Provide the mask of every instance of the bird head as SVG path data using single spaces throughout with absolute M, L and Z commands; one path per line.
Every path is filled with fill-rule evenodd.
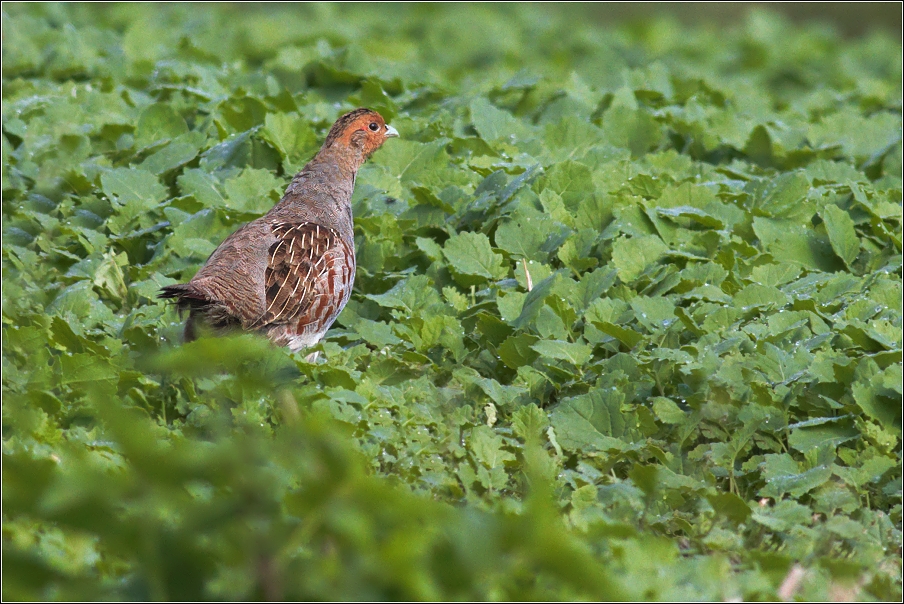
M 331 128 L 324 144 L 324 149 L 341 148 L 347 148 L 361 157 L 361 161 L 365 160 L 381 146 L 389 138 L 398 137 L 400 133 L 394 128 L 386 124 L 382 116 L 375 111 L 365 108 L 359 108 L 341 116 Z

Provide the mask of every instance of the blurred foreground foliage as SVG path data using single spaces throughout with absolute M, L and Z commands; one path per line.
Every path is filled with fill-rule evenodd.
M 760 12 L 728 33 L 656 20 L 609 30 L 591 28 L 576 10 L 554 14 L 533 6 L 283 6 L 8 4 L 3 5 L 3 597 L 9 599 L 404 599 L 901 599 L 902 210 L 901 45 L 880 35 L 848 42 L 819 27 L 800 28 Z M 341 112 L 363 104 L 381 112 L 401 133 L 360 170 L 354 201 L 359 266 L 354 295 L 312 364 L 249 335 L 182 344 L 175 311 L 153 297 L 160 286 L 188 279 L 225 235 L 270 208 Z
M 168 430 L 137 409 L 125 409 L 94 392 L 92 408 L 103 418 L 104 438 L 82 429 L 80 442 L 71 436 L 56 446 L 49 460 L 18 451 L 4 458 L 4 512 L 10 520 L 4 529 L 11 546 L 4 551 L 5 596 L 25 600 L 41 593 L 58 599 L 227 600 L 239 597 L 300 600 L 459 599 L 573 597 L 625 597 L 586 544 L 567 532 L 549 492 L 549 478 L 532 469 L 540 486 L 517 515 L 494 515 L 431 501 L 367 474 L 359 453 L 353 450 L 350 431 L 337 430 L 331 419 L 315 414 L 302 414 L 288 389 L 277 393 L 286 424 L 271 430 L 246 426 L 237 430 L 228 416 L 210 419 L 206 438 L 189 438 L 179 431 Z M 208 342 L 176 354 L 176 360 L 194 364 L 200 359 L 231 373 L 231 385 L 258 399 L 273 391 L 243 378 L 246 363 L 256 364 L 267 351 L 258 343 L 244 340 L 225 343 L 233 362 L 220 366 L 223 355 Z

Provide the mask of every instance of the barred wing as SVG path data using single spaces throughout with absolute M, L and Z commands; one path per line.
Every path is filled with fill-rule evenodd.
M 310 222 L 292 223 L 282 222 L 272 225 L 272 231 L 277 240 L 268 251 L 268 264 L 265 274 L 265 311 L 251 327 L 258 328 L 278 324 L 288 325 L 294 334 L 325 332 L 348 301 L 354 280 L 355 264 L 354 249 L 343 240 L 335 230 Z

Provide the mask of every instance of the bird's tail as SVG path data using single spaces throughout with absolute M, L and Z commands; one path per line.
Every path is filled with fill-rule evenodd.
M 210 304 L 211 300 L 205 295 L 197 290 L 188 282 L 183 284 L 175 284 L 162 287 L 158 295 L 158 299 L 174 299 L 181 310 Z
M 173 299 L 176 303 L 180 315 L 187 311 L 189 315 L 184 328 L 184 342 L 190 342 L 198 338 L 198 322 L 202 317 L 203 311 L 210 307 L 212 301 L 206 296 L 192 287 L 190 283 L 168 285 L 162 287 L 157 299 Z
M 175 301 L 180 315 L 187 311 L 189 316 L 186 321 L 184 332 L 184 341 L 189 342 L 195 340 L 204 328 L 224 332 L 241 326 L 240 322 L 228 312 L 224 304 L 201 291 L 190 283 L 176 284 L 163 287 L 157 297 L 161 299 L 171 299 Z

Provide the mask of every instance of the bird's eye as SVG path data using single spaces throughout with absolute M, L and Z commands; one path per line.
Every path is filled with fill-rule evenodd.
M 379 125 L 375 122 L 371 122 L 368 127 L 373 132 L 377 132 L 379 129 Z

